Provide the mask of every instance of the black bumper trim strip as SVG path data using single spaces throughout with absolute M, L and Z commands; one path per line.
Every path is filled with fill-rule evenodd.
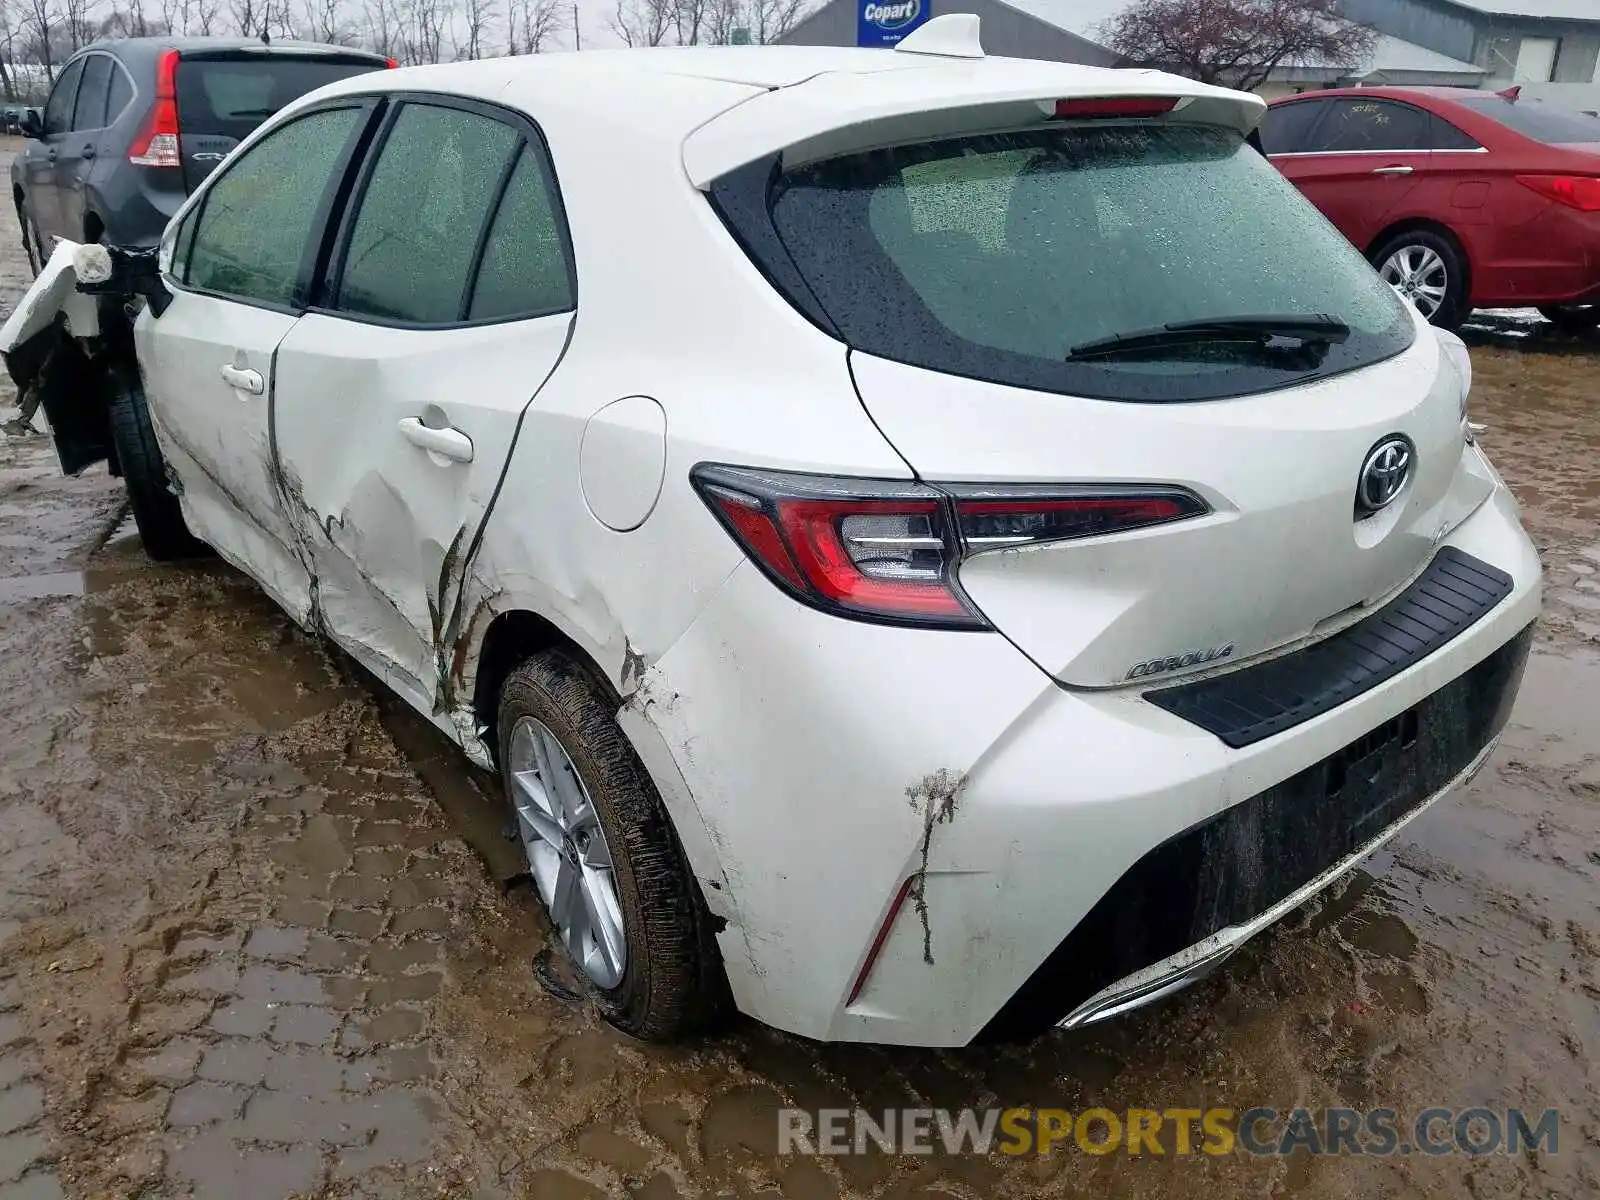
M 1232 748 L 1248 746 L 1310 720 L 1370 690 L 1441 648 L 1484 616 L 1513 590 L 1512 576 L 1453 547 L 1443 547 L 1416 580 L 1395 599 L 1363 620 L 1314 645 L 1263 663 L 1193 683 L 1146 692 L 1145 700 L 1211 732 Z

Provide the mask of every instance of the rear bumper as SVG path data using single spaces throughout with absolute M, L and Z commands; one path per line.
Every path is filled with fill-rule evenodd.
M 1474 232 L 1467 245 L 1472 264 L 1472 302 L 1477 308 L 1600 303 L 1600 213 L 1585 213 L 1551 202 L 1540 216 L 1523 226 L 1490 226 Z
M 1471 670 L 1347 747 L 1151 850 L 1127 871 L 1031 977 L 984 1032 L 992 1036 L 1035 1032 L 1048 1024 L 1081 1025 L 1165 995 L 1209 970 L 1250 937 L 1337 880 L 1414 817 L 1480 768 L 1505 726 L 1533 638 L 1531 625 Z
M 796 606 L 751 569 L 735 572 L 684 637 L 653 668 L 624 722 L 662 788 L 686 791 L 703 820 L 717 861 L 694 863 L 712 908 L 729 922 L 719 938 L 735 998 L 743 1012 L 810 1038 L 951 1046 L 1100 1018 L 1178 987 L 1336 877 L 1474 766 L 1503 723 L 1539 604 L 1539 561 L 1502 486 L 1446 542 L 1510 576 L 1510 591 L 1460 635 L 1357 697 L 1281 732 L 1238 748 L 1130 690 L 1064 690 L 997 635 L 890 629 L 834 619 Z M 888 930 L 855 999 L 850 998 L 885 924 Z M 1327 801 L 1332 767 L 1345 777 Z M 1430 753 L 1399 753 L 1420 738 Z

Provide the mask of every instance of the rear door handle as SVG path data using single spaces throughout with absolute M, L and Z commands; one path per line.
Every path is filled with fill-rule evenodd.
M 230 364 L 224 364 L 220 370 L 221 380 L 233 389 L 253 395 L 261 395 L 264 391 L 264 382 L 260 373 L 252 369 L 243 369 Z
M 86 144 L 81 151 L 81 157 L 84 159 L 95 159 L 97 151 L 94 144 Z
M 399 432 L 413 444 L 451 460 L 464 463 L 473 461 L 474 454 L 473 443 L 467 435 L 454 428 L 435 428 L 424 424 L 420 418 L 411 417 L 401 419 L 398 423 Z
M 53 164 L 57 158 L 57 151 L 55 148 L 51 148 L 45 153 L 46 161 Z
M 1392 165 L 1376 168 L 1371 173 L 1375 175 L 1403 176 L 1413 173 L 1414 168 L 1407 165 Z

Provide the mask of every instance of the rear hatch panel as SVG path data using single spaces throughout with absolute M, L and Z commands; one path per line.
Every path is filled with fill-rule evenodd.
M 1176 485 L 1194 491 L 1212 508 L 1208 515 L 1127 533 L 987 552 L 966 558 L 960 570 L 961 587 L 990 622 L 1054 677 L 1068 684 L 1099 688 L 1243 659 L 1353 618 L 1403 585 L 1428 561 L 1443 530 L 1481 501 L 1489 485 L 1473 474 L 1458 481 L 1464 444 L 1458 409 L 1459 381 L 1430 336 L 1422 331 L 1412 349 L 1388 362 L 1285 392 L 1194 404 L 1122 404 L 1013 389 L 853 353 L 852 364 L 860 395 L 875 422 L 922 478 L 941 481 Z M 1355 519 L 1356 486 L 1365 457 L 1379 441 L 1398 432 L 1416 446 L 1414 475 L 1397 501 L 1372 517 Z

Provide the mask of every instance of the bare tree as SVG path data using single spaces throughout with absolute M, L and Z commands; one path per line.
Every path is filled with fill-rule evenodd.
M 346 45 L 355 43 L 357 39 L 356 31 L 344 11 L 342 0 L 305 0 L 305 31 L 309 39 L 333 44 Z
M 62 24 L 65 29 L 70 50 L 74 51 L 94 38 L 95 32 L 91 25 L 91 12 L 99 0 L 64 0 L 64 20 Z
M 494 0 L 464 0 L 465 42 L 458 46 L 457 57 L 473 60 L 485 57 L 492 25 L 497 15 Z
M 508 15 L 508 55 L 539 53 L 559 41 L 559 32 L 565 17 L 561 0 L 510 0 Z
M 264 0 L 228 0 L 229 14 L 238 33 L 245 37 L 259 36 L 264 24 Z
M 617 0 L 615 10 L 607 19 L 607 27 L 629 47 L 657 46 L 667 43 L 676 26 L 677 8 L 676 0 Z
M 1370 56 L 1377 36 L 1372 29 L 1352 23 L 1340 16 L 1337 0 L 1138 0 L 1099 30 L 1106 46 L 1133 64 L 1165 68 L 1207 83 L 1218 83 L 1248 91 L 1263 84 L 1279 64 L 1308 63 L 1349 68 Z
M 704 40 L 710 44 L 725 45 L 732 41 L 734 30 L 746 26 L 747 22 L 745 0 L 706 0 L 704 16 Z
M 21 15 L 21 24 L 30 33 L 36 59 L 44 68 L 47 82 L 53 82 L 55 73 L 52 43 L 57 24 L 57 16 L 52 0 L 25 0 Z
M 396 0 L 364 0 L 362 15 L 363 40 L 369 47 L 386 56 L 398 60 L 401 55 L 401 18 Z
M 409 65 L 441 62 L 445 30 L 453 15 L 447 0 L 401 0 L 400 17 L 400 60 Z
M 0 89 L 8 102 L 20 99 L 17 72 L 17 49 L 20 30 L 20 24 L 13 0 L 0 0 Z
M 753 41 L 764 44 L 772 42 L 791 30 L 807 13 L 811 7 L 810 0 L 750 0 L 748 17 Z
M 672 21 L 674 32 L 674 40 L 681 45 L 696 45 L 700 43 L 706 17 L 706 11 L 709 0 L 674 0 L 672 11 Z

